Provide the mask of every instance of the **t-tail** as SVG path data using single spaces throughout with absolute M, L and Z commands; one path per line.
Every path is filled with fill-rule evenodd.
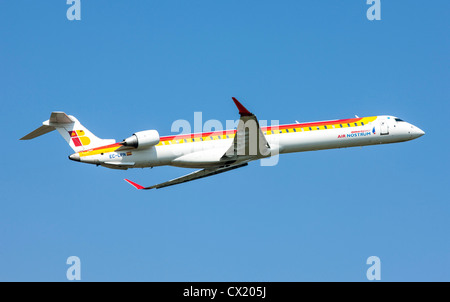
M 75 117 L 62 112 L 52 112 L 49 120 L 45 121 L 42 126 L 31 132 L 20 139 L 21 140 L 29 140 L 40 136 L 56 129 L 75 152 L 78 152 L 106 145 L 115 143 L 115 139 L 101 139 L 96 136 L 81 124 Z

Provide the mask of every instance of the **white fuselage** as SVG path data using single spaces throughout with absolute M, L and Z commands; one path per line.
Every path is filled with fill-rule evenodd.
M 377 116 L 372 117 L 299 124 L 284 125 L 261 128 L 271 148 L 271 155 L 287 153 L 371 145 L 401 142 L 411 140 L 425 134 L 422 130 L 408 123 L 391 116 Z M 148 148 L 132 150 L 118 150 L 118 147 L 111 146 L 79 152 L 81 162 L 95 164 L 117 169 L 138 168 L 168 165 L 180 167 L 197 168 L 213 167 L 222 164 L 221 158 L 233 142 L 233 130 L 221 132 L 203 133 L 166 137 L 162 137 L 160 143 Z

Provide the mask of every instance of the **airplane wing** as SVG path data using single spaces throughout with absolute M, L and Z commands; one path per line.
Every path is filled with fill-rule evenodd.
M 141 190 L 158 189 L 186 182 L 218 174 L 232 170 L 249 165 L 247 162 L 238 164 L 226 166 L 215 168 L 209 168 L 198 170 L 184 176 L 170 180 L 166 182 L 151 186 L 147 187 L 144 187 L 127 179 L 124 180 L 126 181 L 137 189 Z
M 239 110 L 240 117 L 233 143 L 223 156 L 221 160 L 239 161 L 244 160 L 253 160 L 265 157 L 270 154 L 270 147 L 259 125 L 258 120 L 255 115 L 249 112 L 237 99 L 233 97 L 233 100 Z

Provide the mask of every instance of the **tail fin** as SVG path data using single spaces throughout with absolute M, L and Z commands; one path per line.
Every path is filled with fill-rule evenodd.
M 75 152 L 86 150 L 101 146 L 115 143 L 115 139 L 101 139 L 97 137 L 86 128 L 74 117 L 63 112 L 52 112 L 49 120 L 45 121 L 42 126 L 21 138 L 20 140 L 27 140 L 32 139 L 52 131 L 56 129 Z

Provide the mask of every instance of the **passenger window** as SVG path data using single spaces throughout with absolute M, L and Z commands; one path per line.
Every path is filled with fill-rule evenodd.
M 361 122 L 361 125 L 364 126 L 364 122 Z
M 313 128 L 309 127 L 309 130 L 312 131 L 312 129 Z

